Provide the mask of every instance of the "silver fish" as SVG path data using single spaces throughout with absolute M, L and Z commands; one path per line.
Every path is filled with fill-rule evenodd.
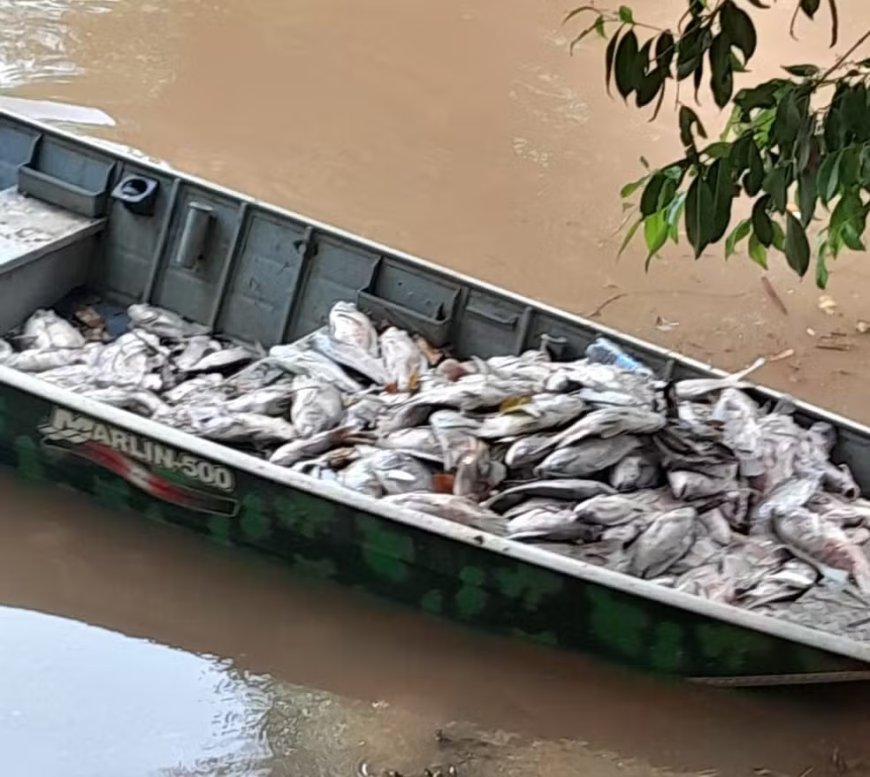
M 429 425 L 440 447 L 444 469 L 449 470 L 456 469 L 461 459 L 470 452 L 478 449 L 477 442 L 475 435 L 481 424 L 478 420 L 469 418 L 458 411 L 446 409 L 433 412 L 428 418 Z
M 535 386 L 527 381 L 511 379 L 505 380 L 486 375 L 474 375 L 463 376 L 454 382 L 425 388 L 407 404 L 411 405 L 428 405 L 434 407 L 447 407 L 465 411 L 471 411 L 495 407 L 506 401 L 529 396 L 535 393 Z
M 377 332 L 370 319 L 353 304 L 349 302 L 339 301 L 334 304 L 329 313 L 329 334 L 334 340 L 354 346 L 367 352 L 374 357 L 379 356 L 379 344 Z
M 312 336 L 311 343 L 313 348 L 339 365 L 349 368 L 364 376 L 374 384 L 382 386 L 388 383 L 388 377 L 382 361 L 364 348 L 354 344 L 334 339 L 327 332 L 319 331 Z
M 371 456 L 366 456 L 350 463 L 339 475 L 339 483 L 346 488 L 374 497 L 379 497 L 383 495 L 384 491 L 380 480 L 376 474 Z
M 672 471 L 667 473 L 667 478 L 673 494 L 677 499 L 692 500 L 713 496 L 734 490 L 737 484 L 738 465 L 734 463 L 727 463 L 709 467 L 705 473 L 685 471 Z
M 612 495 L 598 495 L 590 498 L 576 505 L 573 509 L 573 513 L 582 521 L 609 527 L 631 522 L 641 517 L 649 511 L 645 505 L 623 495 L 616 494 Z
M 240 395 L 228 401 L 227 409 L 232 412 L 249 412 L 272 416 L 283 416 L 290 410 L 294 391 L 294 383 L 287 379 L 262 387 Z M 302 435 L 307 437 L 302 427 L 297 425 L 297 431 Z
M 172 404 L 182 403 L 190 399 L 195 399 L 203 404 L 215 403 L 223 399 L 224 395 L 220 388 L 223 383 L 223 377 L 217 373 L 205 373 L 189 379 L 177 385 L 163 393 L 164 400 Z
M 645 529 L 648 525 L 648 522 L 644 516 L 621 524 L 606 527 L 602 533 L 601 542 L 620 550 L 630 545 Z
M 732 531 L 731 526 L 721 509 L 717 508 L 713 508 L 698 515 L 698 526 L 703 528 L 709 537 L 721 545 L 726 546 L 732 541 Z
M 338 427 L 317 433 L 305 439 L 294 440 L 279 447 L 269 458 L 270 462 L 280 466 L 289 467 L 305 459 L 320 455 L 345 443 L 355 430 L 351 427 Z
M 84 337 L 78 329 L 51 310 L 40 309 L 34 312 L 24 324 L 22 340 L 27 343 L 27 348 L 40 350 L 53 349 L 72 349 L 84 347 L 86 342 Z
M 828 523 L 819 515 L 797 506 L 786 514 L 776 514 L 773 519 L 773 527 L 776 534 L 794 555 L 812 564 L 824 575 L 835 580 L 844 581 L 850 574 L 863 594 L 870 594 L 870 563 L 860 547 L 853 544 L 841 529 Z
M 702 535 L 696 536 L 693 543 L 685 555 L 677 561 L 669 568 L 669 572 L 678 575 L 714 560 L 721 554 L 722 548 L 711 537 Z
M 479 497 L 486 495 L 506 477 L 506 469 L 502 463 L 491 458 L 489 448 L 482 440 L 471 438 L 469 447 L 459 458 L 457 462 L 453 491 L 456 496 Z
M 543 431 L 557 427 L 569 422 L 581 414 L 586 406 L 585 402 L 575 396 L 568 394 L 540 394 L 532 397 L 529 402 L 517 405 L 485 420 L 476 434 L 483 439 L 497 439 Z
M 315 350 L 303 349 L 295 345 L 279 345 L 271 348 L 265 361 L 295 375 L 305 375 L 317 382 L 328 382 L 334 384 L 343 391 L 351 393 L 356 393 L 362 390 L 362 385 L 351 377 L 334 361 Z
M 345 410 L 344 424 L 353 426 L 361 430 L 374 429 L 378 424 L 380 419 L 389 412 L 391 406 L 379 397 L 370 395 L 364 395 L 352 400 L 351 404 Z
M 415 427 L 408 429 L 402 429 L 379 436 L 374 443 L 379 447 L 395 450 L 400 450 L 432 463 L 440 464 L 444 461 L 442 449 L 434 430 L 428 427 Z
M 283 419 L 249 413 L 231 413 L 221 406 L 193 406 L 183 408 L 183 412 L 178 414 L 180 425 L 193 433 L 208 439 L 225 442 L 250 443 L 284 443 L 297 438 L 298 434 L 292 425 Z
M 122 335 L 113 342 L 103 347 L 98 355 L 95 367 L 96 371 L 95 382 L 102 386 L 119 386 L 133 388 L 141 387 L 156 391 L 162 389 L 163 381 L 153 371 L 165 362 L 165 355 L 156 336 L 147 332 L 129 332 Z
M 507 533 L 507 521 L 502 517 L 484 508 L 470 499 L 457 495 L 422 492 L 409 492 L 384 497 L 382 502 L 429 514 L 501 536 Z
M 721 392 L 713 412 L 713 419 L 723 424 L 722 440 L 734 453 L 740 463 L 741 474 L 745 477 L 754 477 L 762 474 L 765 470 L 763 459 L 764 433 L 758 419 L 759 409 L 756 403 L 739 389 L 727 388 Z
M 205 355 L 197 361 L 186 371 L 190 374 L 204 372 L 219 372 L 238 369 L 240 367 L 253 361 L 256 357 L 254 353 L 244 346 L 235 345 Z
M 819 476 L 813 477 L 799 478 L 795 477 L 781 483 L 775 488 L 755 507 L 754 512 L 756 519 L 763 522 L 767 522 L 776 514 L 785 515 L 797 508 L 803 508 L 819 488 Z
M 397 494 L 415 491 L 432 491 L 432 479 L 430 470 L 416 458 L 400 451 L 381 450 L 369 457 L 370 466 L 381 487 L 386 494 Z
M 655 487 L 659 482 L 661 474 L 657 459 L 648 451 L 639 451 L 628 455 L 614 465 L 608 476 L 610 484 L 618 491 L 623 492 L 635 491 L 639 489 Z
M 534 434 L 520 438 L 511 444 L 505 455 L 505 464 L 511 469 L 517 469 L 541 462 L 556 445 L 553 434 Z
M 828 462 L 824 468 L 822 476 L 822 485 L 827 490 L 840 495 L 850 500 L 856 500 L 860 495 L 860 488 L 856 482 L 848 466 L 844 464 L 836 466 Z
M 507 489 L 495 495 L 482 504 L 495 512 L 502 512 L 532 497 L 543 497 L 553 499 L 560 499 L 570 502 L 586 500 L 596 496 L 614 494 L 614 489 L 604 483 L 592 480 L 572 479 L 558 479 L 552 480 L 535 481 L 518 485 Z
M 336 426 L 340 423 L 344 414 L 341 394 L 335 386 L 330 383 L 318 384 L 303 376 L 298 376 L 293 380 L 292 389 L 294 396 L 290 417 L 299 436 L 308 437 Z
M 429 368 L 425 357 L 408 333 L 395 327 L 389 327 L 380 335 L 380 348 L 389 383 L 395 385 L 399 391 L 410 391 L 416 389 L 419 383 L 420 377 Z
M 132 324 L 135 328 L 144 330 L 164 339 L 179 340 L 189 337 L 208 334 L 209 331 L 207 327 L 186 320 L 174 312 L 144 304 L 132 304 L 126 310 Z
M 628 435 L 621 435 L 613 438 L 585 440 L 575 446 L 558 449 L 546 457 L 535 469 L 535 474 L 545 477 L 583 477 L 606 469 L 612 466 L 633 451 L 641 447 L 642 443 L 638 438 Z
M 723 378 L 715 379 L 704 378 L 700 379 L 689 379 L 678 381 L 675 385 L 675 395 L 678 400 L 694 400 L 715 392 L 730 388 L 747 388 L 751 387 L 743 379 L 766 364 L 766 359 L 760 357 L 746 368 Z
M 128 410 L 146 417 L 159 417 L 169 412 L 169 406 L 157 395 L 145 389 L 131 389 L 112 386 L 106 387 L 89 389 L 87 393 L 89 398 L 112 406 Z
M 40 373 L 80 364 L 87 363 L 89 356 L 83 349 L 64 349 L 44 350 L 30 349 L 15 353 L 10 350 L 4 357 L 0 356 L 0 363 L 6 366 L 23 372 Z
M 651 434 L 664 428 L 667 422 L 663 415 L 637 407 L 607 407 L 589 413 L 559 435 L 558 447 L 567 447 L 576 444 L 589 437 L 609 438 L 624 434 Z
M 779 570 L 762 578 L 755 586 L 741 596 L 741 603 L 750 607 L 758 607 L 775 602 L 785 601 L 794 599 L 816 583 L 818 579 L 818 574 L 812 565 L 799 559 L 790 559 Z
M 695 509 L 690 507 L 684 507 L 660 514 L 632 545 L 632 572 L 638 576 L 648 578 L 655 577 L 665 572 L 689 551 L 694 542 L 694 526 L 697 516 Z
M 673 587 L 677 590 L 688 593 L 713 601 L 729 603 L 734 600 L 736 593 L 733 579 L 723 572 L 720 564 L 716 562 L 709 562 L 688 571 L 678 577 Z
M 92 384 L 93 372 L 93 368 L 87 364 L 71 364 L 44 371 L 40 373 L 40 378 L 55 385 L 66 388 L 83 390 Z M 1 358 L 0 363 L 3 363 Z
M 222 347 L 220 343 L 212 338 L 208 335 L 196 335 L 186 340 L 183 348 L 179 354 L 173 358 L 174 365 L 180 372 L 192 372 L 196 366 L 206 355 L 220 351 Z
M 586 523 L 569 509 L 552 505 L 539 505 L 510 520 L 507 537 L 516 540 L 528 540 L 537 539 L 555 541 L 596 541 L 600 536 L 602 531 L 601 527 Z

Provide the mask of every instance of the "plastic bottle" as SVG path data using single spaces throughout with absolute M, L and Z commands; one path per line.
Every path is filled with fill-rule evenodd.
M 649 375 L 653 374 L 651 369 L 625 352 L 615 343 L 601 335 L 593 341 L 586 349 L 586 356 L 592 363 L 609 364 L 628 371 Z

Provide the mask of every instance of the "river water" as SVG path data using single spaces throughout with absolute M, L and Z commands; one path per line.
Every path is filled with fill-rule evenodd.
M 870 270 L 861 256 L 840 259 L 829 292 L 837 304 L 831 316 L 818 308 L 818 291 L 774 266 L 766 277 L 788 312 L 783 313 L 746 257 L 690 259 L 683 245 L 643 273 L 639 246 L 615 260 L 622 214 L 617 190 L 639 174 L 639 154 L 661 164 L 675 152 L 673 117 L 667 110 L 655 124 L 604 95 L 599 45 L 591 40 L 568 57 L 563 4 L 554 0 L 256 0 L 0 0 L 0 89 L 15 99 L 54 101 L 100 109 L 75 130 L 132 146 L 184 169 L 647 337 L 727 368 L 794 350 L 762 371 L 760 380 L 869 422 L 870 341 L 853 331 L 870 291 Z M 655 770 L 748 774 L 858 771 L 869 746 L 870 705 L 859 688 L 756 693 L 711 691 L 652 680 L 584 659 L 490 638 L 393 609 L 352 593 L 300 583 L 274 564 L 162 527 L 105 512 L 72 495 L 37 492 L 3 475 L 0 537 L 0 757 L 6 773 L 20 775 L 258 774 L 351 775 L 361 760 L 417 775 L 423 767 L 452 760 L 464 775 L 649 775 Z M 761 68 L 826 56 L 823 29 L 801 28 L 801 43 L 787 41 L 788 7 L 767 11 L 759 33 L 772 42 Z M 638 0 L 635 14 L 663 24 L 682 3 Z M 859 0 L 840 1 L 843 20 L 867 18 Z M 819 347 L 835 332 L 848 351 Z

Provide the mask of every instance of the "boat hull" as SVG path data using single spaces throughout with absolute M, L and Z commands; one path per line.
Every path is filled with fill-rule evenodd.
M 623 591 L 492 550 L 485 541 L 465 542 L 380 515 L 374 500 L 370 511 L 281 483 L 203 453 L 201 442 L 192 437 L 190 447 L 166 443 L 156 434 L 142 434 L 135 421 L 125 426 L 116 410 L 109 419 L 0 382 L 0 461 L 29 480 L 69 487 L 88 494 L 110 508 L 126 510 L 148 519 L 187 527 L 226 544 L 244 545 L 279 557 L 301 574 L 330 580 L 455 621 L 555 647 L 583 651 L 644 670 L 722 684 L 794 683 L 866 678 L 868 666 L 858 660 Z

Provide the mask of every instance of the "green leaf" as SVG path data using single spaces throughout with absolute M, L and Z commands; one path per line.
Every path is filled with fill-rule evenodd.
M 707 245 L 711 242 L 710 237 L 713 230 L 713 222 L 711 206 L 713 199 L 708 185 L 703 175 L 703 171 L 699 171 L 689 188 L 686 197 L 685 218 L 687 237 L 694 250 L 695 258 L 699 257 Z
M 796 139 L 802 123 L 802 117 L 793 88 L 782 97 L 776 111 L 776 117 L 771 132 L 774 139 L 781 147 L 790 147 Z
M 841 196 L 832 214 L 829 227 L 831 239 L 835 246 L 840 241 L 853 250 L 863 250 L 863 245 L 861 241 L 861 237 L 865 230 L 866 224 L 867 211 L 858 193 L 854 191 L 849 191 Z
M 804 14 L 806 14 L 811 20 L 819 9 L 821 0 L 800 0 L 800 7 Z
M 829 274 L 826 261 L 826 255 L 828 248 L 827 241 L 821 241 L 817 255 L 816 266 L 816 275 L 815 279 L 817 287 L 824 290 L 828 284 Z
M 631 8 L 627 6 L 623 5 L 619 7 L 618 14 L 620 21 L 627 24 L 633 24 L 634 22 L 633 13 Z
M 763 186 L 764 190 L 769 193 L 775 210 L 781 213 L 786 210 L 788 181 L 786 169 L 782 166 L 777 166 L 771 170 L 769 174 L 765 178 Z
M 681 192 L 673 199 L 665 211 L 669 229 L 669 237 L 675 244 L 679 242 L 679 223 L 685 208 L 686 192 Z
M 687 26 L 677 45 L 677 80 L 683 80 L 694 73 L 701 63 L 703 52 L 701 42 L 702 28 L 698 19 L 693 19 Z
M 809 266 L 810 254 L 809 244 L 803 227 L 798 220 L 791 212 L 787 211 L 785 215 L 786 222 L 785 253 L 789 265 L 796 273 L 802 277 L 806 274 Z
M 767 263 L 767 250 L 758 240 L 754 233 L 749 238 L 748 251 L 749 255 L 752 260 L 766 270 L 768 266 Z
M 792 75 L 805 78 L 812 77 L 819 75 L 821 71 L 817 66 L 810 64 L 804 64 L 800 65 L 783 66 L 783 70 Z
M 671 65 L 676 52 L 676 48 L 674 36 L 668 31 L 664 31 L 656 40 L 655 54 L 657 67 L 667 72 Z
M 625 184 L 620 191 L 620 196 L 622 199 L 629 197 L 648 180 L 649 176 L 644 176 L 635 181 Z
M 801 215 L 801 223 L 805 227 L 810 223 L 815 211 L 817 199 L 817 192 L 816 175 L 806 170 L 798 179 L 798 203 Z
M 613 36 L 607 45 L 605 54 L 606 74 L 606 89 L 609 95 L 610 91 L 610 86 L 614 64 L 616 51 L 619 37 L 622 27 L 620 27 Z
M 587 36 L 596 29 L 597 21 L 582 31 L 573 39 L 571 41 L 569 45 L 569 54 L 573 55 L 575 47 Z
M 757 45 L 757 37 L 755 28 L 749 15 L 729 0 L 722 5 L 720 19 L 723 31 L 733 45 L 743 53 L 745 61 L 750 59 L 755 52 Z
M 637 107 L 643 107 L 649 104 L 654 99 L 661 89 L 664 83 L 666 74 L 663 70 L 657 68 L 641 80 L 636 92 L 636 103 Z
M 727 259 L 734 254 L 738 243 L 745 239 L 750 233 L 752 226 L 749 219 L 744 219 L 733 229 L 726 239 L 725 248 L 725 255 Z
M 680 137 L 685 148 L 694 148 L 694 139 L 692 133 L 693 126 L 697 128 L 698 137 L 707 138 L 706 132 L 697 114 L 690 108 L 681 104 L 679 112 Z
M 639 56 L 638 40 L 633 30 L 629 30 L 623 37 L 617 47 L 614 68 L 615 81 L 617 90 L 624 99 L 636 88 L 643 75 L 645 64 L 640 62 Z
M 667 240 L 669 228 L 665 211 L 660 210 L 644 219 L 644 236 L 648 252 L 646 263 L 647 268 L 652 257 L 658 252 Z
M 617 256 L 621 256 L 624 252 L 643 222 L 642 218 L 635 221 L 628 230 L 619 250 Z
M 779 223 L 775 220 L 771 220 L 771 224 L 773 232 L 773 237 L 772 246 L 784 254 L 785 240 L 785 234 L 783 229 Z
M 770 196 L 765 196 L 758 199 L 753 208 L 752 213 L 751 220 L 754 233 L 758 241 L 765 247 L 769 247 L 773 241 L 773 229 L 772 222 L 766 211 L 766 207 L 770 200 Z
M 713 38 L 709 53 L 711 71 L 710 86 L 717 106 L 723 108 L 730 101 L 733 91 L 733 75 L 730 58 L 730 44 L 726 34 L 719 34 Z
M 822 202 L 826 205 L 834 198 L 838 190 L 839 184 L 839 169 L 841 157 L 841 152 L 835 152 L 824 157 L 817 174 L 817 184 L 818 194 Z
M 640 203 L 640 209 L 642 216 L 646 217 L 659 210 L 659 198 L 666 179 L 662 172 L 658 171 L 649 180 L 643 192 Z
M 727 142 L 714 142 L 703 149 L 701 153 L 702 153 L 713 159 L 719 159 L 729 157 L 732 148 L 732 144 Z
M 730 155 L 729 157 L 734 175 L 739 178 L 749 166 L 750 145 L 754 145 L 751 134 L 747 133 L 738 138 L 731 146 Z
M 603 15 L 599 15 L 594 25 L 594 28 L 596 32 L 602 39 L 606 39 L 607 37 L 605 29 L 605 20 Z
M 750 197 L 756 196 L 761 189 L 764 181 L 764 168 L 762 159 L 756 143 L 753 140 L 748 147 L 749 170 L 743 180 L 743 185 L 746 192 Z
M 773 80 L 761 84 L 751 89 L 742 89 L 735 95 L 734 102 L 741 110 L 746 121 L 751 111 L 761 108 L 773 108 L 776 104 L 776 99 L 775 95 L 783 82 L 782 80 Z
M 764 9 L 768 9 L 771 7 L 765 4 L 759 0 L 748 0 L 750 4 L 757 8 Z
M 707 178 L 712 196 L 711 211 L 711 221 L 710 242 L 714 243 L 721 239 L 726 231 L 731 219 L 731 211 L 733 199 L 733 188 L 730 163 L 727 158 L 716 160 L 710 167 Z
M 592 5 L 585 5 L 575 8 L 566 14 L 562 21 L 563 25 L 581 13 L 588 11 L 592 11 L 599 14 L 599 9 Z

